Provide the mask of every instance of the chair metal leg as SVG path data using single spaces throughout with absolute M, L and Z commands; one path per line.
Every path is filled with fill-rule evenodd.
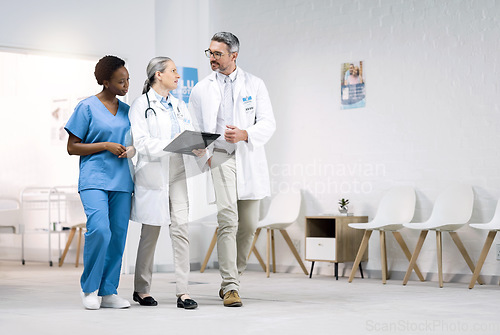
M 471 259 L 462 242 L 457 233 L 455 232 L 450 231 L 449 233 L 456 245 L 463 257 L 470 269 L 473 274 L 475 271 L 475 267 Z M 480 285 L 483 285 L 484 283 L 480 276 L 478 276 L 477 281 Z
M 406 243 L 401 235 L 402 234 L 396 231 L 392 231 L 393 235 L 403 251 L 403 252 L 410 263 L 411 258 L 411 254 Z M 425 281 L 424 277 L 419 269 L 417 264 L 415 264 L 414 269 L 415 272 L 420 280 L 421 281 Z
M 25 265 L 25 254 L 24 249 L 25 251 L 24 237 L 25 233 L 24 229 L 24 225 L 21 225 L 22 229 L 22 235 L 21 239 L 22 249 L 22 257 L 21 255 L 22 261 L 22 265 Z
M 70 231 L 66 245 L 62 255 L 59 261 L 59 266 L 60 268 L 63 264 L 68 251 L 75 234 L 76 231 L 76 227 L 72 227 Z
M 386 248 L 385 235 L 385 231 L 381 230 L 380 231 L 380 241 L 381 261 L 382 281 L 383 284 L 386 284 L 387 278 L 387 257 Z
M 365 252 L 368 245 L 368 242 L 373 230 L 365 230 L 365 232 L 363 236 L 362 241 L 358 250 L 358 252 L 355 259 L 348 282 L 351 283 L 354 278 L 358 266 L 360 266 L 362 257 Z
M 337 281 L 338 279 L 338 262 L 335 262 L 335 277 Z
M 441 231 L 436 231 L 436 235 L 437 255 L 438 275 L 439 283 L 439 287 L 441 288 L 443 287 L 443 283 L 442 264 L 442 235 Z
M 287 243 L 289 247 L 296 259 L 299 264 L 305 275 L 309 275 L 309 274 L 298 252 L 292 242 L 289 236 L 289 235 L 285 229 L 281 230 L 280 231 L 283 237 Z
M 313 272 L 315 261 L 312 261 L 311 268 L 309 276 L 309 278 L 313 278 L 312 277 Z
M 359 267 L 361 278 L 365 279 L 364 278 L 364 276 L 361 263 L 360 262 Z
M 218 228 L 216 228 L 211 241 L 210 245 L 208 249 L 204 260 L 201 267 L 200 272 L 203 273 L 205 269 L 211 255 L 216 244 L 217 240 L 217 236 Z
M 489 251 L 497 233 L 497 231 L 489 231 L 481 253 L 471 280 L 469 285 L 469 289 L 472 289 L 474 287 L 475 283 L 479 276 L 482 267 L 484 263 Z
M 406 285 L 408 281 L 412 271 L 416 265 L 416 262 L 418 258 L 418 256 L 424 243 L 426 237 L 428 233 L 428 230 L 422 230 L 418 239 L 417 244 L 410 260 L 410 263 L 404 278 L 403 281 L 403 285 Z

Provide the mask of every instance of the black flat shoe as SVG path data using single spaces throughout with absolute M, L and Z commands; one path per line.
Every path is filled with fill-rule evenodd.
M 184 301 L 179 297 L 177 300 L 177 306 L 178 308 L 191 309 L 196 309 L 198 306 L 197 302 L 192 299 L 185 299 Z
M 151 296 L 145 297 L 146 298 L 141 298 L 137 292 L 134 292 L 133 295 L 133 300 L 143 306 L 157 306 L 158 304 L 156 300 Z

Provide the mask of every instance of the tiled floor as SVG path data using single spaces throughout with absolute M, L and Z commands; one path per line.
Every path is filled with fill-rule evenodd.
M 208 270 L 204 273 L 191 272 L 191 295 L 201 305 L 198 309 L 189 311 L 176 308 L 173 282 L 174 276 L 170 273 L 154 274 L 153 294 L 159 302 L 158 307 L 142 307 L 132 301 L 133 279 L 133 275 L 123 275 L 118 293 L 131 301 L 133 307 L 123 310 L 102 309 L 95 311 L 86 310 L 82 307 L 79 295 L 79 278 L 82 269 L 66 264 L 61 268 L 53 267 L 40 263 L 29 263 L 22 267 L 18 262 L 4 261 L 0 263 L 0 334 L 69 334 L 159 334 L 364 334 L 500 334 L 500 287 L 496 285 L 477 286 L 471 290 L 463 283 L 445 283 L 445 287 L 440 290 L 436 282 L 412 282 L 403 287 L 400 280 L 389 280 L 385 286 L 377 279 L 356 279 L 350 285 L 345 277 L 335 281 L 333 276 L 315 276 L 311 279 L 302 274 L 271 274 L 271 278 L 266 278 L 264 272 L 249 271 L 243 276 L 241 294 L 244 304 L 243 308 L 224 308 L 218 295 L 220 279 L 217 270 Z

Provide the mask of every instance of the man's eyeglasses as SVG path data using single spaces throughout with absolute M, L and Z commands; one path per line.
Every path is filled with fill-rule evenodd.
M 227 53 L 213 52 L 209 49 L 205 50 L 205 52 L 206 58 L 210 58 L 212 56 L 217 60 L 218 60 L 224 55 L 229 54 L 231 53 Z

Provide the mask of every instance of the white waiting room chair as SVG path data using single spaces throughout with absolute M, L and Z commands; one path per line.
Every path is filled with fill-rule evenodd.
M 403 281 L 403 285 L 406 285 L 413 269 L 415 269 L 416 262 L 428 232 L 431 230 L 436 232 L 436 241 L 439 287 L 443 288 L 442 259 L 442 232 L 448 232 L 471 270 L 474 274 L 474 265 L 456 231 L 468 222 L 472 214 L 474 197 L 473 191 L 471 185 L 455 184 L 447 189 L 439 195 L 436 201 L 430 217 L 427 221 L 419 223 L 410 223 L 404 224 L 405 227 L 421 231 L 417 244 L 411 258 L 410 263 Z M 482 283 L 478 277 L 478 281 L 481 285 Z
M 469 289 L 473 288 L 479 276 L 482 267 L 497 233 L 500 229 L 500 198 L 497 203 L 495 212 L 493 218 L 487 223 L 479 224 L 481 223 L 471 223 L 470 226 L 477 229 L 489 231 L 481 253 L 478 261 L 475 268 L 474 273 L 469 285 Z
M 386 283 L 388 276 L 386 242 L 386 232 L 391 232 L 400 246 L 409 262 L 411 255 L 406 243 L 399 231 L 403 226 L 403 224 L 410 222 L 414 215 L 416 198 L 414 189 L 409 186 L 398 186 L 392 188 L 385 193 L 380 202 L 375 217 L 367 223 L 352 223 L 348 225 L 352 228 L 359 229 L 365 229 L 364 235 L 350 274 L 349 282 L 352 282 L 357 269 L 366 250 L 372 233 L 376 229 L 380 234 L 381 271 L 382 273 L 382 284 Z M 415 266 L 416 273 L 422 282 L 424 279 L 418 267 L 419 266 Z
M 272 198 L 267 215 L 259 222 L 248 258 L 253 251 L 262 266 L 263 264 L 262 258 L 256 248 L 255 245 L 262 229 L 267 230 L 266 253 L 265 271 L 268 278 L 270 274 L 270 256 L 272 251 L 273 267 L 273 273 L 276 273 L 276 260 L 275 255 L 274 232 L 276 230 L 280 231 L 288 246 L 292 252 L 303 271 L 307 275 L 309 274 L 298 252 L 292 242 L 289 235 L 286 230 L 291 225 L 296 222 L 300 211 L 301 199 L 301 193 L 280 193 Z
M 0 233 L 10 233 L 19 234 L 22 227 L 21 222 L 22 215 L 19 201 L 15 199 L 9 198 L 0 198 Z

